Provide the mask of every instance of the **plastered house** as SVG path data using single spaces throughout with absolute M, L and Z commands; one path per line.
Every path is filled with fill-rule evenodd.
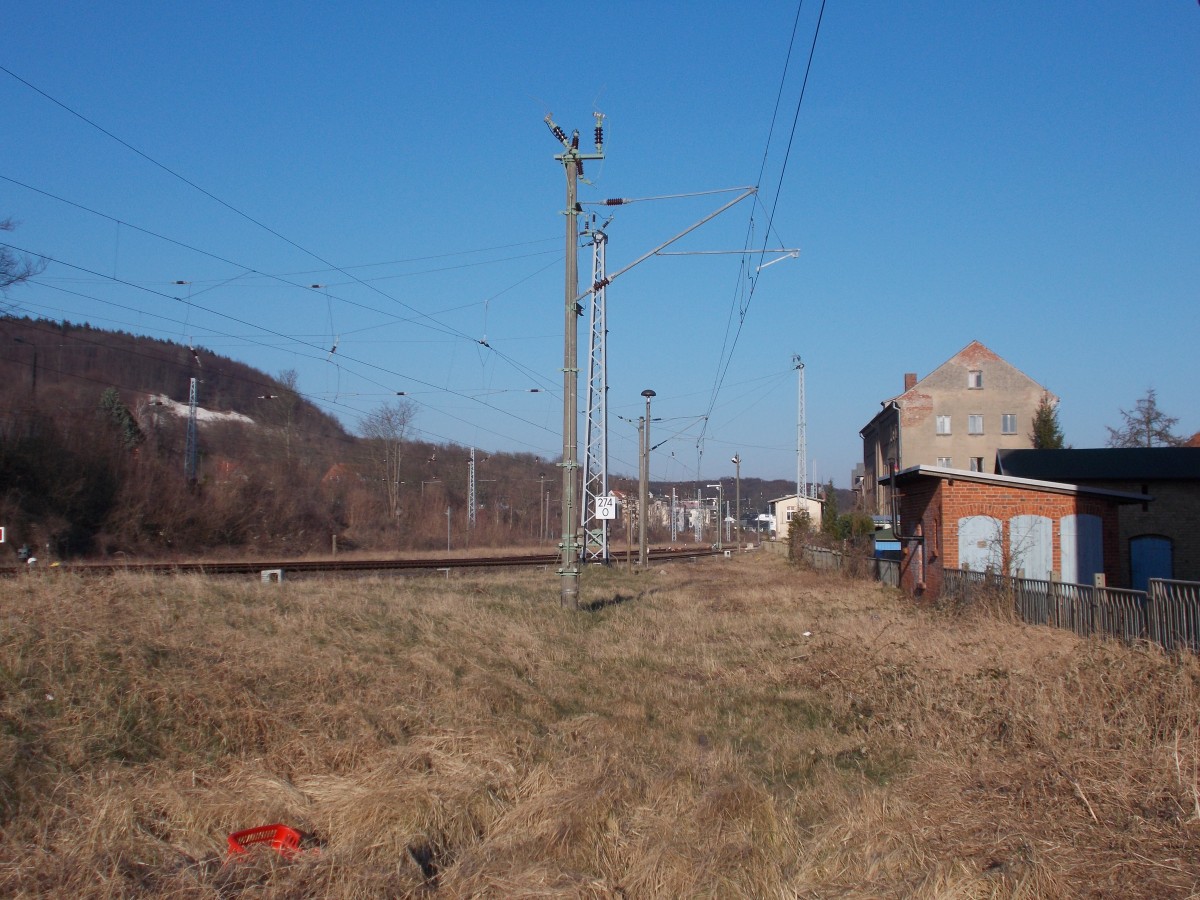
M 918 466 L 986 472 L 992 470 L 998 450 L 1033 448 L 1031 435 L 1034 415 L 1044 396 L 1056 404 L 1057 400 L 1045 388 L 977 341 L 973 341 L 921 380 L 915 373 L 905 373 L 903 392 L 881 403 L 882 408 L 862 430 L 865 476 L 863 480 L 866 508 L 873 514 L 888 514 L 890 503 L 888 485 L 878 483 L 893 468 L 898 471 Z

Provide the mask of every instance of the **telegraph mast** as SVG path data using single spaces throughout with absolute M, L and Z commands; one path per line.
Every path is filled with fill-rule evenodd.
M 576 129 L 570 139 L 548 114 L 544 120 L 554 136 L 564 146 L 564 152 L 554 158 L 563 164 L 566 177 L 566 243 L 563 371 L 564 377 L 563 444 L 562 465 L 563 473 L 561 563 L 558 571 L 561 581 L 561 605 L 571 609 L 578 609 L 579 552 L 581 543 L 577 531 L 581 517 L 576 505 L 579 499 L 578 468 L 578 343 L 577 320 L 582 311 L 578 301 L 578 217 L 580 210 L 577 198 L 578 179 L 583 175 L 583 160 L 603 159 L 603 114 L 595 113 L 595 153 L 581 153 L 579 147 L 579 133 Z

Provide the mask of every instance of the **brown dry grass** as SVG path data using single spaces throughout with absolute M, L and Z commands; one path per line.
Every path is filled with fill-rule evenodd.
M 646 574 L 588 571 L 581 586 L 588 612 L 561 611 L 553 575 L 544 572 L 282 584 L 123 576 L 100 581 L 32 574 L 0 584 L 0 892 L 3 896 L 156 897 L 1155 897 L 1194 896 L 1200 889 L 1197 702 L 1198 663 L 1005 622 L 978 612 L 955 615 L 919 609 L 891 589 L 793 570 L 779 560 L 756 556 L 659 567 Z M 226 834 L 277 820 L 304 830 L 320 849 L 288 862 L 268 852 L 224 865 Z

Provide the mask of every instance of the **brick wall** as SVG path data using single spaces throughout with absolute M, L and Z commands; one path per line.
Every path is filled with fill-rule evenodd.
M 900 507 L 901 526 L 906 535 L 922 534 L 924 541 L 909 540 L 904 542 L 901 569 L 901 586 L 916 596 L 936 597 L 942 592 L 943 570 L 959 568 L 958 525 L 960 518 L 972 516 L 991 516 L 1003 522 L 1003 559 L 1011 556 L 1009 520 L 1017 515 L 1040 515 L 1051 519 L 1053 530 L 1053 569 L 1062 572 L 1061 539 L 1061 518 L 1070 515 L 1093 514 L 1101 519 L 1105 576 L 1111 586 L 1128 586 L 1128 576 L 1122 570 L 1121 545 L 1117 503 L 1100 497 L 1053 493 L 1014 486 L 989 484 L 956 479 L 928 477 L 907 480 L 901 492 Z
M 1200 581 L 1200 481 L 1160 481 L 1146 482 L 1121 481 L 1096 482 L 1093 486 L 1133 493 L 1149 493 L 1155 499 L 1145 504 L 1129 504 L 1122 507 L 1119 516 L 1119 554 L 1121 577 L 1126 584 L 1130 579 L 1130 539 L 1145 535 L 1160 535 L 1170 538 L 1173 545 L 1174 579 Z

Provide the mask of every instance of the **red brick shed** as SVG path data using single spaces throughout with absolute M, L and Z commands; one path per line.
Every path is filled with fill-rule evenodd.
M 941 593 L 944 570 L 963 568 L 995 571 L 1032 578 L 1091 584 L 1100 572 L 1111 586 L 1120 586 L 1118 506 L 1127 503 L 1146 503 L 1149 496 L 1062 483 L 919 465 L 895 475 L 900 538 L 902 545 L 901 586 L 914 595 L 935 598 Z

